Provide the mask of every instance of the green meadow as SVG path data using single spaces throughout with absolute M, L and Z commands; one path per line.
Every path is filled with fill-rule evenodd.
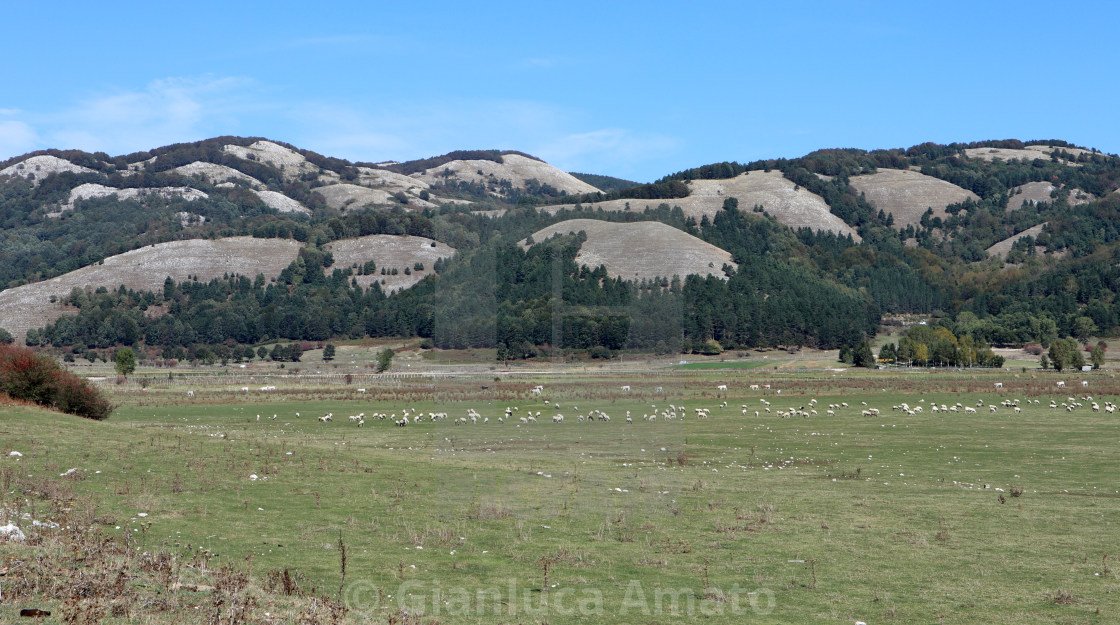
M 703 369 L 654 372 L 388 377 L 366 384 L 276 381 L 276 391 L 241 391 L 238 384 L 207 376 L 164 386 L 108 385 L 119 408 L 107 422 L 92 422 L 21 406 L 0 407 L 2 509 L 31 539 L 0 544 L 3 622 L 28 605 L 53 609 L 47 623 L 92 601 L 19 577 L 29 561 L 63 553 L 68 529 L 121 541 L 138 554 L 160 554 L 170 562 L 162 579 L 135 574 L 119 584 L 150 599 L 120 608 L 106 597 L 101 622 L 304 622 L 312 597 L 336 600 L 338 623 L 659 623 L 675 621 L 722 623 L 1106 623 L 1120 620 L 1120 417 L 1104 408 L 1120 391 L 1113 377 L 950 373 L 801 374 Z M 231 591 L 213 580 L 222 570 L 246 581 Z M 59 529 L 30 527 L 30 519 L 60 524 Z M 578 420 L 594 412 L 610 419 Z

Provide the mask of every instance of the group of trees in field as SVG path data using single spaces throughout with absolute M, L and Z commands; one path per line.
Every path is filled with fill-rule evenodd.
M 932 325 L 920 324 L 912 327 L 903 334 L 896 343 L 887 343 L 882 346 L 876 359 L 868 340 L 861 341 L 855 344 L 841 346 L 838 360 L 860 367 L 874 367 L 881 363 L 893 365 L 943 367 L 1002 367 L 1004 358 L 995 354 L 988 344 L 967 333 L 955 334 L 950 328 L 943 325 Z
M 1106 355 L 1107 345 L 1103 340 L 1091 347 L 1086 342 L 1083 346 L 1077 341 L 1069 337 L 1068 339 L 1057 339 L 1050 344 L 1049 350 L 1041 355 L 1040 362 L 1043 369 L 1053 368 L 1059 372 L 1068 369 L 1078 370 L 1087 365 L 1083 351 L 1088 353 L 1089 363 L 1094 369 L 1098 369 L 1104 364 Z

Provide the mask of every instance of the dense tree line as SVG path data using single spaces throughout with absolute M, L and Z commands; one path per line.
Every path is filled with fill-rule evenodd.
M 897 344 L 889 343 L 880 349 L 879 361 L 895 364 L 920 366 L 1001 367 L 1004 362 L 1003 357 L 994 354 L 989 345 L 966 331 L 956 335 L 949 327 L 919 324 L 912 327 L 901 336 Z
M 28 334 L 28 342 L 80 350 L 141 343 L 150 346 L 189 348 L 196 345 L 251 345 L 275 339 L 321 341 L 338 336 L 415 336 L 431 338 L 437 347 L 500 347 L 504 355 L 529 356 L 544 348 L 614 351 L 625 348 L 671 351 L 696 349 L 712 340 L 726 348 L 790 344 L 830 347 L 874 332 L 879 310 L 858 295 L 809 270 L 785 263 L 766 251 L 801 245 L 795 236 L 751 215 L 738 224 L 733 216 L 709 226 L 714 236 L 739 236 L 740 269 L 726 280 L 696 277 L 639 283 L 609 277 L 604 269 L 579 266 L 574 260 L 584 235 L 558 236 L 525 249 L 516 244 L 495 242 L 436 265 L 438 274 L 405 291 L 386 297 L 376 283 L 367 290 L 357 286 L 350 268 L 325 271 L 334 264 L 330 254 L 311 247 L 302 249 L 297 259 L 274 281 L 235 275 L 209 281 L 166 282 L 162 293 L 99 289 L 91 293 L 75 289 L 66 302 L 80 309 L 76 317 L 64 317 Z M 155 306 L 164 314 L 147 314 Z
M 605 192 L 619 191 L 638 186 L 642 183 L 609 176 L 585 173 L 570 172 L 570 175 Z

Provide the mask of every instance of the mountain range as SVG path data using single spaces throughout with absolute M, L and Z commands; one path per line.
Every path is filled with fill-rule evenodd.
M 1046 343 L 1061 336 L 1113 335 L 1120 327 L 1116 304 L 1120 227 L 1120 158 L 1060 141 L 1006 140 L 879 150 L 827 149 L 800 158 L 706 164 L 643 184 L 599 174 L 567 173 L 521 151 L 460 151 L 412 162 L 353 163 L 262 138 L 221 137 L 117 157 L 73 150 L 45 150 L 0 162 L 0 327 L 20 341 L 77 355 L 127 345 L 172 357 L 245 352 L 244 347 L 277 340 L 314 341 L 371 336 L 416 336 L 437 347 L 497 347 L 502 358 L 528 357 L 564 348 L 607 356 L 620 348 L 671 352 L 785 345 L 832 347 L 857 344 L 900 315 L 932 316 L 951 332 L 991 344 Z

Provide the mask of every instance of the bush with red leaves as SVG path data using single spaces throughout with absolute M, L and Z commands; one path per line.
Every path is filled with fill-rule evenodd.
M 30 402 L 87 418 L 98 420 L 106 419 L 114 408 L 103 395 L 84 380 L 63 369 L 51 358 L 37 354 L 28 348 L 0 343 L 0 392 L 16 399 Z

